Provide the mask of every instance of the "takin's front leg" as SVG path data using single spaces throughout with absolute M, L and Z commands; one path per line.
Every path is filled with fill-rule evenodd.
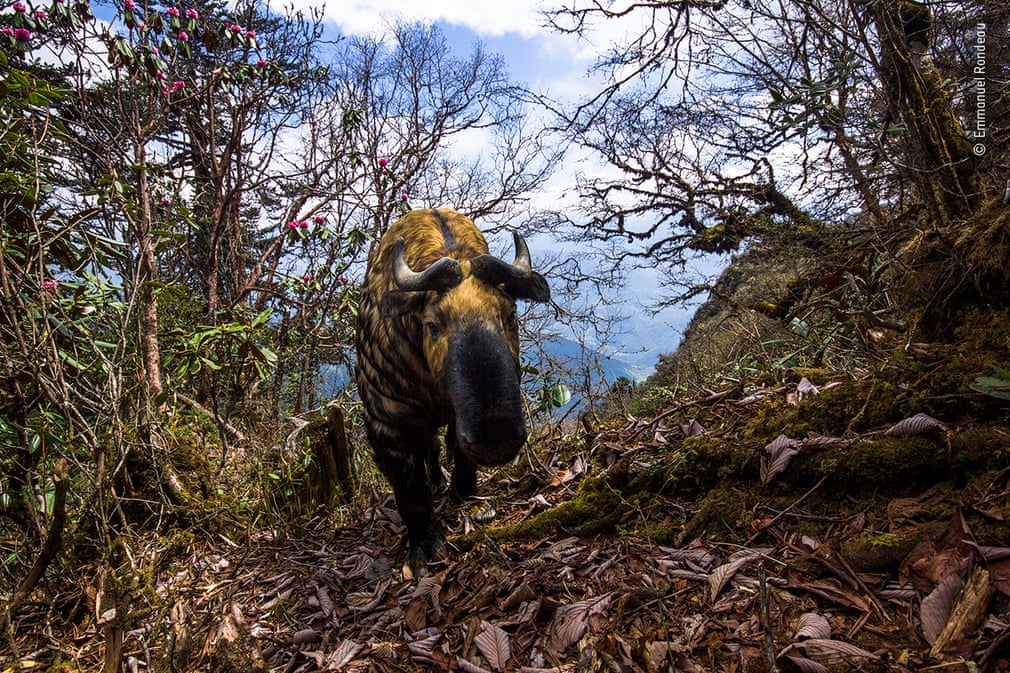
M 406 527 L 409 546 L 404 569 L 418 579 L 427 573 L 426 563 L 446 559 L 447 549 L 443 530 L 435 515 L 428 466 L 430 440 L 426 439 L 407 450 L 386 447 L 376 448 L 375 455 L 377 465 L 392 485 L 398 511 Z

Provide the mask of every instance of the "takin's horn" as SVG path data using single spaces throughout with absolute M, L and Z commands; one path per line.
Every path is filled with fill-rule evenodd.
M 550 290 L 544 277 L 532 270 L 530 254 L 526 243 L 518 233 L 513 233 L 516 251 L 515 260 L 511 265 L 489 254 L 480 255 L 471 260 L 471 270 L 473 275 L 489 285 L 502 286 L 506 293 L 514 298 L 543 302 L 550 301 Z
M 532 273 L 532 266 L 530 254 L 528 247 L 523 238 L 517 232 L 513 232 L 514 241 L 516 252 L 515 258 L 513 262 L 513 266 L 523 273 L 527 274 Z
M 411 270 L 405 259 L 405 238 L 399 237 L 394 245 L 393 264 L 393 277 L 398 289 L 408 291 L 444 291 L 456 286 L 463 280 L 463 274 L 458 261 L 448 257 L 441 258 L 422 271 L 418 272 Z

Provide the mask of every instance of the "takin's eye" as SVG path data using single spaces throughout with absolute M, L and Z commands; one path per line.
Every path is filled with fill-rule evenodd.
M 430 338 L 435 339 L 439 338 L 443 329 L 441 324 L 434 320 L 426 320 L 424 323 L 424 328 L 426 333 Z

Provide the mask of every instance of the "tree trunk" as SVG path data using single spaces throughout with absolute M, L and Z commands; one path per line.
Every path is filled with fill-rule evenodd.
M 327 507 L 335 501 L 343 503 L 349 502 L 356 488 L 356 482 L 350 450 L 346 435 L 345 418 L 341 408 L 332 404 L 327 410 L 326 418 L 308 422 L 298 419 L 292 419 L 300 425 L 287 437 L 285 449 L 290 456 L 298 451 L 298 441 L 303 434 L 308 436 L 312 462 L 307 472 L 303 487 L 296 495 L 301 506 L 306 509 L 313 510 L 318 507 Z
M 872 19 L 876 27 L 881 47 L 880 74 L 891 110 L 905 124 L 908 150 L 907 162 L 925 204 L 938 224 L 948 224 L 966 219 L 980 208 L 984 199 L 984 185 L 971 144 L 962 125 L 955 115 L 949 93 L 929 54 L 932 40 L 932 15 L 927 5 L 911 0 L 883 0 L 869 5 Z
M 144 143 L 138 143 L 135 152 L 136 165 L 140 167 L 137 171 L 138 189 L 140 212 L 134 228 L 139 252 L 139 276 L 137 280 L 140 289 L 142 350 L 144 366 L 144 397 L 141 401 L 140 420 L 142 425 L 151 420 L 155 402 L 162 394 L 160 351 L 158 339 L 159 325 L 157 298 L 153 285 L 158 277 L 152 230 L 152 209 L 150 187 L 148 181 Z

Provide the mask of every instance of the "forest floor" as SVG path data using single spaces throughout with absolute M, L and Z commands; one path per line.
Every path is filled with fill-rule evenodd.
M 869 407 L 875 383 L 802 379 L 773 386 L 706 393 L 651 418 L 621 418 L 584 432 L 541 437 L 538 455 L 527 454 L 513 467 L 484 474 L 480 498 L 461 507 L 445 501 L 440 514 L 450 527 L 451 557 L 418 581 L 402 576 L 403 530 L 391 498 L 380 494 L 353 520 L 337 526 L 323 517 L 295 529 L 249 530 L 240 535 L 194 536 L 151 572 L 150 609 L 134 615 L 123 639 L 126 670 L 277 671 L 681 671 L 1010 671 L 1010 552 L 1005 517 L 1010 515 L 1010 439 L 1003 424 L 968 416 L 940 419 L 922 414 L 878 423 Z M 53 620 L 50 606 L 27 611 L 18 626 L 19 662 L 0 658 L 0 671 L 101 670 L 103 643 L 97 619 Z M 824 413 L 844 407 L 846 399 L 858 400 L 862 425 L 841 413 L 846 431 L 835 436 L 810 429 Z M 901 465 L 887 451 L 930 455 Z

